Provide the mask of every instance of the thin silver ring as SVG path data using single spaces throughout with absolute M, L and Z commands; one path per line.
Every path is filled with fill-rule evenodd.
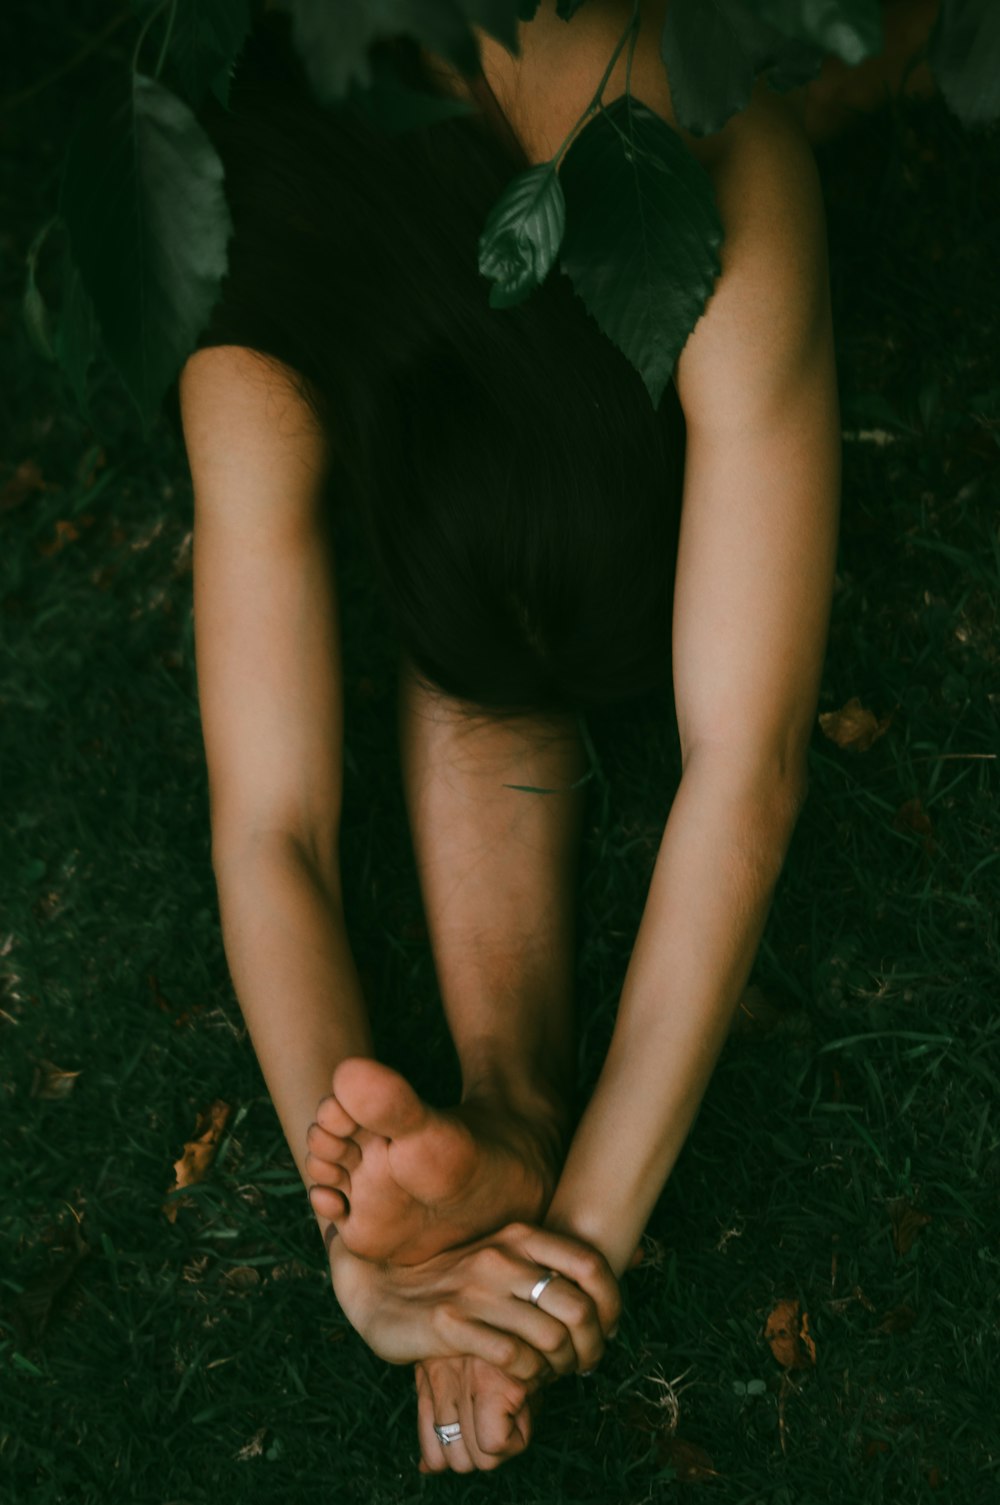
M 442 1446 L 447 1446 L 462 1439 L 461 1427 L 460 1422 L 456 1421 L 451 1423 L 441 1425 L 433 1424 L 434 1431 Z
M 560 1277 L 560 1272 L 551 1269 L 547 1274 L 538 1280 L 533 1287 L 528 1298 L 531 1304 L 538 1306 L 541 1295 L 552 1280 Z

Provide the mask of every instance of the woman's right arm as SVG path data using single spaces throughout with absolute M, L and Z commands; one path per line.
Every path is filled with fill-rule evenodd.
M 305 1183 L 306 1130 L 341 1058 L 373 1054 L 367 1012 L 344 921 L 338 849 L 342 788 L 343 701 L 334 559 L 323 491 L 328 462 L 325 436 L 283 367 L 237 345 L 196 351 L 183 368 L 179 387 L 184 433 L 194 490 L 194 607 L 198 690 L 209 783 L 212 852 L 226 957 L 253 1046 L 295 1162 Z

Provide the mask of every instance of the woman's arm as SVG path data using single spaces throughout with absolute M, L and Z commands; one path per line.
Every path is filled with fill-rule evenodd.
M 839 515 L 840 433 L 822 201 L 815 165 L 804 136 L 779 98 L 766 95 L 756 101 L 754 135 L 716 164 L 715 179 L 727 232 L 720 283 L 680 358 L 677 380 L 689 430 L 674 607 L 674 685 L 683 767 L 626 978 L 609 1055 L 570 1150 L 545 1225 L 575 1235 L 604 1252 L 616 1274 L 624 1270 L 691 1126 L 750 970 L 807 784 L 807 748 L 816 710 L 828 631 Z
M 284 368 L 238 345 L 203 349 L 189 359 L 180 378 L 181 411 L 194 491 L 194 600 L 199 701 L 209 780 L 212 853 L 227 961 L 261 1068 L 299 1172 L 306 1181 L 306 1131 L 342 1057 L 371 1053 L 365 1004 L 343 921 L 338 850 L 342 776 L 342 693 L 334 563 L 323 488 L 327 462 L 325 438 Z

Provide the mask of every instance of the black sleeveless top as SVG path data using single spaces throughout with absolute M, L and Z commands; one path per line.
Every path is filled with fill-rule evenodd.
M 233 212 L 234 232 L 229 244 L 229 267 L 208 322 L 195 342 L 194 350 L 222 345 L 242 345 L 273 356 L 319 386 L 322 374 L 311 367 L 305 352 L 269 314 L 266 286 L 243 272 L 243 262 L 253 263 L 249 241 L 254 239 L 253 216 L 241 212 L 242 191 L 255 174 L 255 164 L 241 144 L 228 148 L 227 112 L 211 97 L 200 113 L 201 122 L 221 154 L 224 163 L 227 199 Z M 271 90 L 291 90 L 299 115 L 315 110 L 321 118 L 326 111 L 307 94 L 303 67 L 293 47 L 288 16 L 280 12 L 265 12 L 258 18 L 236 65 L 230 99 L 253 113 Z M 510 160 L 512 173 L 531 165 L 482 70 L 467 81 L 471 92 L 480 105 L 482 118 Z M 428 92 L 438 92 L 412 43 L 403 52 L 403 78 Z M 177 377 L 164 395 L 164 411 L 181 448 L 184 444 Z M 296 231 L 290 225 L 283 273 L 294 272 L 296 261 Z M 260 278 L 259 267 L 254 269 L 253 278 Z

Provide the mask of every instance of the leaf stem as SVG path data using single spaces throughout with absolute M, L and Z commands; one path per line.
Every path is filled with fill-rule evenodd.
M 126 6 L 99 32 L 89 38 L 75 54 L 48 74 L 37 80 L 15 95 L 9 96 L 1 102 L 4 109 L 14 109 L 33 97 L 50 85 L 74 70 L 96 49 L 127 21 L 132 19 L 133 13 L 131 6 Z
M 556 167 L 575 137 L 592 115 L 602 108 L 602 101 L 601 97 L 619 56 L 627 41 L 631 38 L 631 44 L 627 61 L 626 76 L 626 94 L 630 94 L 630 82 L 631 64 L 639 27 L 639 12 L 640 0 L 633 0 L 633 13 L 615 47 L 601 79 L 591 100 L 551 159 L 552 166 Z
M 177 0 L 170 0 L 170 10 L 165 33 L 154 72 L 154 78 L 159 79 L 172 36 L 177 10 Z
M 136 42 L 132 57 L 131 68 L 133 73 L 138 72 L 138 63 L 140 51 L 144 40 L 153 23 L 161 16 L 168 4 L 172 5 L 175 0 L 160 0 L 160 3 L 153 8 L 142 27 Z

